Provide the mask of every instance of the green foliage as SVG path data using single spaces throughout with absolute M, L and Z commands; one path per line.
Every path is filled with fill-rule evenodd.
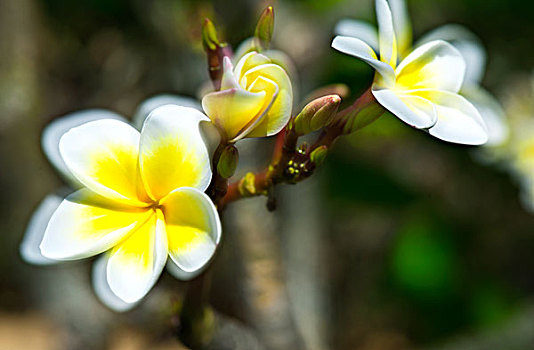
M 448 236 L 449 232 L 422 218 L 410 221 L 400 228 L 393 249 L 391 260 L 392 277 L 396 285 L 402 290 L 419 299 L 439 299 L 450 298 L 458 289 L 460 265 L 458 265 L 457 254 Z

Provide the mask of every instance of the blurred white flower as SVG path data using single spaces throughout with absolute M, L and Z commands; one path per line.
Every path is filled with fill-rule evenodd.
M 521 200 L 527 210 L 534 212 L 534 72 L 528 79 L 516 80 L 508 85 L 506 90 L 507 95 L 504 101 L 505 110 L 508 117 L 509 133 L 506 141 L 494 147 L 485 150 L 482 155 L 500 165 L 511 173 L 515 181 L 519 184 L 521 191 Z
M 486 55 L 485 50 L 479 39 L 467 29 L 459 25 L 448 24 L 438 28 L 425 35 L 415 43 L 415 48 L 436 40 L 443 40 L 450 43 L 459 50 L 466 62 L 466 69 L 464 81 L 459 94 L 465 97 L 476 107 L 485 123 L 488 135 L 486 146 L 495 146 L 505 142 L 509 131 L 504 112 L 499 102 L 487 91 L 480 86 L 486 64 Z M 397 40 L 398 54 L 398 59 L 402 60 L 409 55 L 413 48 L 411 22 L 407 13 L 405 0 L 389 0 L 392 16 L 394 31 Z M 378 34 L 375 28 L 368 23 L 361 21 L 349 19 L 343 19 L 336 25 L 335 32 L 338 35 L 361 38 L 376 50 L 379 46 Z

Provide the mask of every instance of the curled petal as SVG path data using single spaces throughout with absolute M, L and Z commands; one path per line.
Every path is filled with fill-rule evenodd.
M 20 246 L 20 252 L 21 256 L 26 262 L 39 265 L 48 265 L 56 262 L 56 261 L 43 256 L 39 247 L 45 233 L 48 224 L 53 214 L 64 200 L 59 196 L 53 194 L 45 197 L 34 212 L 27 226 L 25 234 Z
M 57 260 L 70 260 L 88 257 L 101 253 L 111 248 L 138 226 L 147 220 L 147 210 L 133 209 L 119 205 L 95 194 L 86 189 L 82 189 L 68 196 L 59 206 L 50 219 L 40 246 L 41 254 L 47 258 Z
M 237 138 L 261 117 L 265 107 L 266 93 L 265 91 L 253 93 L 240 88 L 236 88 L 210 93 L 203 97 L 202 104 L 206 113 L 217 127 L 226 135 L 223 136 L 230 140 Z
M 107 306 L 111 309 L 117 312 L 124 312 L 130 310 L 138 304 L 136 303 L 128 303 L 121 299 L 113 293 L 107 279 L 107 268 L 109 257 L 107 253 L 95 260 L 92 271 L 92 281 L 93 287 L 98 298 Z
M 412 46 L 412 32 L 411 23 L 406 6 L 405 0 L 389 0 L 393 20 L 393 24 L 397 41 L 398 51 L 402 58 L 411 50 Z
M 376 54 L 371 47 L 361 40 L 356 38 L 341 36 L 336 36 L 333 41 L 331 46 L 335 49 L 339 51 L 361 59 L 375 69 L 381 76 L 387 86 L 392 86 L 395 82 L 395 74 L 393 68 L 389 65 L 378 60 Z
M 73 175 L 83 184 L 94 192 L 113 200 L 136 206 L 144 206 L 143 201 L 146 197 L 139 178 L 137 170 L 138 164 L 139 132 L 127 123 L 109 119 L 104 119 L 90 122 L 72 129 L 63 135 L 60 141 L 59 147 L 61 155 Z
M 181 270 L 187 273 L 191 273 L 203 268 L 212 257 L 219 242 L 221 234 L 221 226 L 219 217 L 216 208 L 208 197 L 204 193 L 192 188 L 181 188 L 168 195 L 162 202 L 163 209 L 169 246 L 169 254 L 172 260 L 177 266 Z
M 153 213 L 148 220 L 134 231 L 125 239 L 106 254 L 109 254 L 106 268 L 107 276 L 107 281 L 112 292 L 123 301 L 129 304 L 135 303 L 145 296 L 153 286 L 158 279 L 166 263 L 168 251 L 167 248 L 167 239 L 165 233 L 165 225 L 162 214 L 158 211 L 157 213 Z
M 378 90 L 373 89 L 372 93 L 380 104 L 404 122 L 419 129 L 424 128 L 428 128 L 434 125 L 437 119 L 437 114 L 435 108 L 431 102 L 421 97 L 411 95 L 404 93 L 386 89 Z
M 347 19 L 343 19 L 336 24 L 334 31 L 335 34 L 339 36 L 344 36 L 357 38 L 361 40 L 371 46 L 375 51 L 379 51 L 378 40 L 378 32 L 374 26 L 366 22 L 357 20 Z
M 428 33 L 418 40 L 417 45 L 418 46 L 434 40 L 443 40 L 451 43 L 459 50 L 466 62 L 467 66 L 465 80 L 466 82 L 475 83 L 479 83 L 483 76 L 487 60 L 486 51 L 478 37 L 468 29 L 460 25 L 454 24 L 448 24 L 435 29 Z
M 158 108 L 151 113 L 144 124 L 141 135 L 139 160 L 141 176 L 146 189 L 150 197 L 154 200 L 159 200 L 176 188 L 187 186 L 198 188 L 202 190 L 206 189 L 211 179 L 211 174 L 208 150 L 201 133 L 199 123 L 207 118 L 204 114 L 195 109 L 172 105 L 166 105 Z
M 399 65 L 396 70 L 397 80 L 397 85 L 405 89 L 436 89 L 454 92 L 458 92 L 463 82 L 466 66 L 465 61 L 458 50 L 450 44 L 443 41 L 432 41 L 412 51 Z
M 445 141 L 462 144 L 475 145 L 484 144 L 488 139 L 487 130 L 483 120 L 475 107 L 463 97 L 457 94 L 445 91 L 433 90 L 421 90 L 413 93 L 432 102 L 436 107 L 438 118 L 437 122 L 429 131 L 430 134 Z
M 279 65 L 273 64 L 264 64 L 256 67 L 248 71 L 244 76 L 248 81 L 254 81 L 249 87 L 250 92 L 267 91 L 267 100 L 271 99 L 266 109 L 265 115 L 258 124 L 253 127 L 247 136 L 252 137 L 257 137 L 270 136 L 279 132 L 288 122 L 291 116 L 293 97 L 292 87 L 291 82 L 287 74 Z
M 253 51 L 246 54 L 239 60 L 234 69 L 234 73 L 236 77 L 240 77 L 244 74 L 249 70 L 259 65 L 271 63 L 271 60 L 266 56 L 262 54 Z
M 167 94 L 162 94 L 151 97 L 144 101 L 137 109 L 132 120 L 132 124 L 139 130 L 141 130 L 145 120 L 152 111 L 157 108 L 166 105 L 170 104 L 193 108 L 202 111 L 199 101 L 193 98 L 184 96 Z
M 287 122 L 289 118 L 289 112 L 287 118 L 283 115 L 278 114 L 285 112 L 283 111 L 277 110 L 279 113 L 272 114 L 270 112 L 274 104 L 278 99 L 279 93 L 280 91 L 278 85 L 274 81 L 262 76 L 258 76 L 248 88 L 249 91 L 255 93 L 265 93 L 264 103 L 259 115 L 255 119 L 253 123 L 247 125 L 232 141 L 236 141 L 245 137 L 258 137 L 269 136 L 267 128 L 271 125 L 278 125 L 281 120 Z M 270 120 L 266 119 L 271 116 Z M 286 125 L 284 124 L 280 129 Z
M 122 116 L 110 111 L 98 109 L 90 109 L 71 113 L 56 119 L 46 126 L 42 134 L 41 144 L 45 154 L 51 163 L 58 171 L 67 182 L 75 187 L 81 187 L 83 186 L 70 172 L 60 154 L 59 145 L 60 139 L 66 132 L 72 128 L 77 127 L 88 122 L 103 119 L 114 119 L 122 121 L 126 121 Z
M 376 8 L 379 36 L 380 60 L 395 69 L 397 62 L 397 46 L 392 15 L 388 2 L 385 0 L 376 0 Z
M 166 267 L 167 271 L 174 277 L 179 280 L 184 281 L 188 281 L 196 277 L 201 274 L 204 270 L 204 268 L 199 269 L 192 272 L 189 272 L 185 271 L 178 266 L 172 259 L 168 259 Z

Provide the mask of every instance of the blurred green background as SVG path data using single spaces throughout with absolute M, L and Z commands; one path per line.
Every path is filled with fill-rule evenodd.
M 256 334 L 265 349 L 346 349 L 369 350 L 438 349 L 533 350 L 534 346 L 534 216 L 521 208 L 518 189 L 504 171 L 475 162 L 475 148 L 446 144 L 408 127 L 389 114 L 384 116 L 370 127 L 338 142 L 323 168 L 308 183 L 278 188 L 280 206 L 274 214 L 265 213 L 265 199 L 257 198 L 238 204 L 225 215 L 225 239 L 211 269 L 214 277 L 211 299 L 215 309 Z M 328 83 L 346 83 L 352 90 L 349 102 L 370 85 L 373 71 L 363 63 L 330 49 L 333 27 L 339 19 L 349 17 L 375 22 L 373 0 L 202 1 L 198 0 L 0 0 L 0 349 L 183 349 L 173 337 L 171 306 L 188 286 L 166 275 L 140 308 L 125 314 L 115 314 L 99 304 L 91 290 L 89 261 L 40 268 L 23 263 L 17 251 L 30 215 L 43 197 L 63 186 L 40 150 L 40 134 L 44 126 L 56 117 L 85 108 L 101 107 L 131 116 L 141 101 L 160 92 L 195 96 L 209 78 L 199 36 L 203 17 L 212 18 L 227 41 L 234 47 L 253 33 L 255 23 L 264 6 L 274 5 L 276 22 L 273 46 L 286 52 L 296 63 L 296 95 L 301 97 Z M 497 96 L 507 95 L 517 80 L 527 79 L 534 65 L 534 2 L 521 0 L 407 0 L 416 37 L 446 22 L 466 25 L 485 43 L 489 58 L 484 85 Z M 268 140 L 244 144 L 242 168 L 258 167 L 253 151 L 268 154 Z M 237 339 L 219 341 L 218 349 L 248 349 Z

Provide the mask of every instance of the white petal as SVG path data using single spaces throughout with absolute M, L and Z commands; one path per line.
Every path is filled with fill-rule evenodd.
M 220 90 L 223 90 L 235 88 L 239 88 L 239 84 L 237 79 L 233 71 L 233 66 L 229 57 L 225 56 L 223 59 L 223 74 L 221 80 L 221 85 Z
M 107 281 L 107 266 L 109 258 L 109 254 L 104 254 L 95 261 L 93 265 L 92 282 L 95 293 L 102 302 L 111 309 L 117 312 L 124 312 L 130 310 L 138 304 L 136 303 L 127 303 L 113 293 Z
M 458 50 L 448 43 L 440 40 L 427 43 L 419 47 L 410 53 L 399 65 L 395 71 L 397 78 L 397 86 L 407 89 L 436 89 L 454 92 L 458 92 L 462 85 L 465 73 L 465 61 Z
M 52 194 L 45 197 L 34 212 L 27 226 L 25 234 L 20 246 L 20 252 L 21 256 L 26 262 L 39 265 L 53 264 L 58 261 L 47 258 L 43 256 L 39 247 L 45 233 L 46 228 L 52 216 L 63 200 L 63 198 L 54 194 Z
M 417 46 L 421 45 L 428 42 L 436 40 L 444 40 L 449 42 L 457 48 L 465 59 L 467 66 L 465 80 L 466 82 L 475 83 L 479 83 L 482 79 L 485 69 L 487 59 L 486 55 L 486 51 L 478 37 L 468 29 L 460 25 L 453 24 L 449 24 L 440 27 L 432 31 L 425 35 L 417 42 Z
M 378 42 L 378 32 L 374 26 L 366 22 L 357 20 L 347 19 L 343 19 L 336 24 L 334 31 L 335 34 L 341 36 L 345 36 L 357 38 L 363 41 L 371 46 L 375 51 L 379 51 Z
M 76 112 L 57 118 L 47 125 L 42 134 L 41 145 L 45 154 L 51 163 L 68 183 L 76 187 L 82 187 L 78 180 L 73 176 L 65 164 L 60 154 L 59 147 L 59 142 L 62 135 L 72 128 L 76 127 L 91 121 L 103 119 L 112 119 L 126 121 L 122 116 L 110 111 L 98 109 L 90 109 Z
M 61 203 L 48 222 L 40 248 L 42 255 L 47 258 L 57 260 L 73 260 L 92 256 L 105 251 L 114 246 L 138 225 L 147 220 L 147 211 L 135 210 L 115 204 L 106 199 L 95 194 L 86 189 L 82 189 L 70 195 Z
M 221 234 L 221 226 L 219 216 L 215 207 L 212 202 L 206 194 L 193 188 L 180 188 L 169 195 L 161 202 L 165 218 L 166 229 L 169 245 L 169 255 L 176 265 L 182 270 L 186 272 L 193 272 L 203 268 L 209 261 L 212 257 L 219 242 Z
M 136 303 L 148 293 L 158 279 L 166 263 L 168 254 L 164 220 L 160 212 L 153 215 L 144 225 L 140 227 L 112 250 L 108 253 L 109 257 L 107 264 L 107 281 L 112 292 L 123 301 L 127 303 Z
M 130 205 L 143 206 L 146 195 L 143 191 L 137 171 L 138 165 L 139 132 L 127 123 L 110 119 L 104 119 L 90 122 L 69 130 L 61 137 L 59 147 L 62 158 L 73 175 L 88 188 L 94 192 L 116 201 Z
M 172 259 L 168 259 L 166 267 L 167 271 L 174 277 L 179 280 L 184 281 L 188 281 L 196 277 L 202 273 L 208 265 L 206 264 L 204 268 L 198 269 L 194 271 L 190 272 L 185 271 L 178 266 Z
M 393 68 L 395 68 L 397 63 L 397 57 L 398 53 L 392 15 L 389 5 L 386 0 L 376 0 L 376 10 L 379 33 L 380 60 L 388 64 Z
M 148 193 L 154 200 L 158 200 L 177 188 L 185 186 L 194 187 L 204 191 L 211 181 L 211 165 L 207 148 L 201 133 L 199 123 L 204 120 L 209 120 L 204 114 L 195 109 L 172 105 L 166 105 L 158 108 L 151 113 L 145 122 L 141 133 L 140 150 L 140 170 L 145 187 Z
M 152 110 L 162 106 L 170 104 L 177 105 L 194 108 L 200 111 L 202 110 L 201 106 L 198 100 L 193 98 L 184 96 L 168 94 L 160 94 L 152 97 L 144 101 L 137 109 L 132 120 L 133 125 L 139 130 L 141 129 L 144 122 Z
M 378 90 L 373 89 L 372 92 L 379 103 L 404 122 L 416 128 L 428 128 L 434 125 L 437 119 L 437 114 L 433 104 L 423 98 L 416 96 L 411 96 L 407 94 L 403 94 L 386 89 Z
M 350 37 L 340 36 L 336 36 L 333 40 L 331 46 L 335 49 L 346 54 L 359 58 L 374 68 L 381 76 L 387 85 L 393 85 L 395 81 L 395 74 L 391 66 L 378 60 L 376 55 L 372 48 L 364 42 L 359 39 Z
M 508 139 L 510 132 L 505 113 L 497 99 L 490 94 L 489 92 L 478 86 L 474 85 L 464 86 L 460 92 L 468 101 L 472 103 L 479 112 L 487 128 L 488 136 L 487 146 L 497 146 L 503 144 Z
M 398 51 L 402 56 L 408 54 L 411 49 L 412 45 L 412 32 L 411 23 L 406 6 L 405 0 L 389 0 L 389 4 L 390 4 L 397 43 Z
M 436 106 L 438 117 L 436 124 L 429 130 L 430 134 L 445 141 L 462 144 L 475 145 L 484 144 L 488 139 L 487 130 L 479 113 L 473 105 L 463 97 L 457 94 L 443 91 L 430 90 L 424 93 L 418 92 L 418 95 L 422 95 L 430 101 Z

